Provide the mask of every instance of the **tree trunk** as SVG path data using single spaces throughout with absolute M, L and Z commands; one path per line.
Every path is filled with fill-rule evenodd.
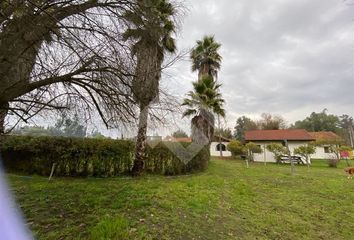
M 305 158 L 308 169 L 310 168 L 309 157 L 310 156 L 305 156 Z
M 3 135 L 5 132 L 5 119 L 7 115 L 9 104 L 7 103 L 3 104 L 1 104 L 0 107 L 0 135 Z
M 289 141 L 285 140 L 285 143 L 287 151 L 288 157 L 290 161 L 291 167 L 291 174 L 294 175 L 295 173 L 295 168 L 293 160 L 291 157 L 291 153 L 289 147 L 288 142 Z
M 205 161 L 205 168 L 206 168 L 210 159 L 210 145 L 212 138 L 214 134 L 214 123 L 215 125 L 214 117 L 211 113 L 205 110 L 200 110 L 200 114 L 194 117 L 191 122 L 192 127 L 191 132 L 192 141 L 197 144 L 201 145 L 206 148 L 207 148 L 207 155 Z
M 214 130 L 215 120 L 213 114 L 209 112 L 206 110 L 202 109 L 199 114 L 192 119 L 192 124 L 191 122 L 192 128 L 192 141 L 198 144 L 202 145 L 206 145 L 210 144 L 214 134 Z
M 144 166 L 146 158 L 146 138 L 147 128 L 148 114 L 149 110 L 148 106 L 141 106 L 140 108 L 140 112 L 138 130 L 135 149 L 135 157 L 134 164 L 132 170 L 132 174 L 133 176 L 137 176 L 141 175 L 144 169 Z

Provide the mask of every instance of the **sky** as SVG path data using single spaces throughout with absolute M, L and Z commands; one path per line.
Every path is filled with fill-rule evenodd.
M 205 0 L 201 1 L 191 0 L 183 2 L 187 9 L 177 37 L 177 44 L 180 51 L 185 51 L 193 48 L 195 42 L 205 35 L 214 35 L 216 40 L 223 45 L 220 50 L 223 59 L 218 81 L 223 85 L 221 90 L 226 102 L 226 117 L 225 126 L 233 128 L 237 118 L 244 115 L 257 119 L 263 112 L 282 115 L 289 124 L 303 119 L 314 111 L 319 112 L 326 108 L 331 113 L 339 115 L 345 113 L 353 116 L 354 89 L 354 6 L 352 1 L 332 0 L 237 0 Z M 196 80 L 197 73 L 191 73 L 191 63 L 187 57 L 167 70 L 164 76 L 163 83 L 173 94 L 183 97 L 192 87 L 191 82 Z M 177 127 L 187 130 L 187 121 L 183 121 Z
M 289 124 L 302 119 L 314 112 L 319 112 L 326 108 L 328 112 L 337 115 L 346 114 L 354 116 L 354 44 L 354 0 L 218 0 L 175 0 L 183 3 L 184 7 L 176 38 L 179 52 L 187 52 L 195 46 L 196 41 L 201 39 L 206 35 L 214 35 L 216 40 L 222 45 L 220 52 L 223 58 L 218 80 L 222 85 L 221 91 L 226 103 L 226 117 L 221 126 L 234 129 L 236 118 L 245 115 L 255 120 L 263 113 L 282 115 Z M 192 73 L 188 55 L 163 72 L 162 86 L 181 101 L 188 91 L 192 90 L 192 81 L 197 80 L 197 73 Z M 148 134 L 165 136 L 179 129 L 189 132 L 191 119 L 181 119 L 181 113 L 170 116 L 170 123 L 158 128 L 150 128 Z M 97 129 L 106 135 L 113 137 L 121 137 L 121 130 L 107 130 L 100 121 L 92 125 L 88 129 Z M 123 132 L 124 136 L 135 136 L 136 128 Z M 46 118 L 45 123 L 53 123 Z

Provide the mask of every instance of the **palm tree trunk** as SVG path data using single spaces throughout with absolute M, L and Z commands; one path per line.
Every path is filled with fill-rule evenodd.
M 137 138 L 136 140 L 135 153 L 135 157 L 134 164 L 132 170 L 132 174 L 133 176 L 137 176 L 141 175 L 144 169 L 144 166 L 146 158 L 146 138 L 147 128 L 148 114 L 149 110 L 148 106 L 141 106 L 140 109 L 139 121 Z
M 213 114 L 205 110 L 200 110 L 200 114 L 196 116 L 192 119 L 191 125 L 192 125 L 191 133 L 192 141 L 197 144 L 201 145 L 206 148 L 207 148 L 207 156 L 205 156 L 205 161 L 204 163 L 205 169 L 208 165 L 208 163 L 210 159 L 210 145 L 214 132 L 214 125 L 215 123 Z
M 199 114 L 192 119 L 192 124 L 191 122 L 192 128 L 192 141 L 200 145 L 206 145 L 210 144 L 214 131 L 214 127 L 212 123 L 203 115 Z
M 0 135 L 4 134 L 5 132 L 5 119 L 7 115 L 8 111 L 7 108 L 8 110 L 9 104 L 7 103 L 3 103 L 5 104 L 0 104 Z

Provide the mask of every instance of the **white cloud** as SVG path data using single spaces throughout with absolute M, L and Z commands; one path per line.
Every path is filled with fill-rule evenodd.
M 187 4 L 189 11 L 182 27 L 182 32 L 178 42 L 179 48 L 190 48 L 194 46 L 196 40 L 201 39 L 203 35 L 214 34 L 216 38 L 222 45 L 221 53 L 223 57 L 222 69 L 219 74 L 219 79 L 223 86 L 222 91 L 227 103 L 228 124 L 232 127 L 237 117 L 246 114 L 252 117 L 259 115 L 263 112 L 277 113 L 284 116 L 290 122 L 303 118 L 313 111 L 320 111 L 326 107 L 331 113 L 340 114 L 345 113 L 353 115 L 354 91 L 354 23 L 354 8 L 345 1 L 329 0 L 300 0 L 296 1 L 272 0 L 253 1 L 247 0 L 221 0 L 216 3 L 212 0 L 198 1 L 190 0 Z M 172 80 L 167 79 L 173 92 L 181 96 L 191 89 L 191 81 L 195 80 L 196 74 L 191 73 L 189 61 L 184 61 L 177 64 L 171 71 L 174 76 Z

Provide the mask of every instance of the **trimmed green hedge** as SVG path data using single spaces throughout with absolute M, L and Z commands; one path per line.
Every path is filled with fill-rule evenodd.
M 54 176 L 69 176 L 73 177 L 78 176 L 109 177 L 129 174 L 133 165 L 134 151 L 134 145 L 133 141 L 105 139 L 91 139 L 55 137 L 8 136 L 2 138 L 1 148 L 3 160 L 3 164 L 7 172 L 15 172 L 29 174 L 36 174 L 45 176 L 49 176 L 53 163 L 56 163 Z M 145 166 L 147 173 L 166 175 L 174 175 L 183 174 L 205 170 L 207 167 L 209 156 L 207 148 L 193 150 L 193 145 L 189 146 L 189 151 L 183 150 L 189 145 L 183 144 L 183 149 L 180 144 L 172 143 L 160 143 L 154 148 L 148 148 L 148 157 Z M 190 160 L 184 162 L 180 159 Z

